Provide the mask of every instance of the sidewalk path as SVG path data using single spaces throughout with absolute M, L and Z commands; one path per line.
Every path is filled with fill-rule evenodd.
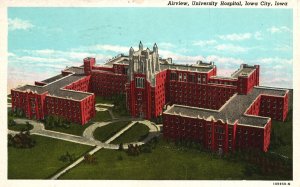
M 91 125 L 85 129 L 82 136 L 78 136 L 70 134 L 54 131 L 49 130 L 45 130 L 44 124 L 33 120 L 25 119 L 15 119 L 16 124 L 25 124 L 28 122 L 33 125 L 33 129 L 29 133 L 62 140 L 86 145 L 95 146 L 95 148 L 90 151 L 89 154 L 93 154 L 103 148 L 108 149 L 118 149 L 120 145 L 114 144 L 109 144 L 114 140 L 122 134 L 133 126 L 136 122 L 142 123 L 147 126 L 150 130 L 148 135 L 143 141 L 139 142 L 132 142 L 132 144 L 136 144 L 140 145 L 146 143 L 154 137 L 159 135 L 159 127 L 158 127 L 147 120 L 141 120 L 129 118 L 124 118 L 120 119 L 114 120 L 107 122 L 97 122 Z M 103 142 L 94 139 L 93 134 L 96 128 L 104 126 L 114 122 L 121 121 L 129 121 L 127 120 L 133 121 L 125 127 L 110 138 L 107 141 Z M 84 161 L 84 155 L 74 162 L 50 178 L 53 179 L 58 179 L 62 175 L 77 165 Z M 8 134 L 14 135 L 20 132 L 16 131 L 8 130 Z M 129 143 L 124 144 L 124 149 L 127 149 Z
M 96 111 L 101 111 L 99 112 L 104 111 L 108 111 L 113 121 L 114 120 L 119 119 L 115 117 L 111 109 L 110 108 L 106 108 L 96 107 L 98 106 L 95 107 Z
M 130 128 L 137 122 L 135 121 L 134 121 L 129 124 L 124 128 L 118 132 L 106 141 L 105 142 L 105 143 L 109 143 L 116 139 L 118 137 Z
M 83 161 L 84 161 L 84 156 L 81 157 L 71 164 L 65 168 L 61 171 L 56 174 L 49 179 L 55 180 L 57 179 L 62 175 L 71 169 L 79 164 Z M 89 152 L 90 155 L 92 155 L 104 147 L 98 146 L 97 145 L 94 149 Z
M 112 120 L 114 120 L 119 119 L 115 117 L 111 109 L 108 109 L 108 111 L 112 118 Z
M 83 161 L 84 161 L 84 156 L 82 156 L 70 165 L 68 166 L 64 169 L 56 174 L 52 177 L 50 178 L 53 180 L 57 179 L 62 175 L 74 167 L 79 164 Z M 92 142 L 94 139 L 92 133 L 96 128 L 104 126 L 110 123 L 106 122 L 108 123 L 103 122 L 105 123 L 99 123 L 93 126 L 93 128 L 90 128 L 90 130 L 84 132 L 83 137 L 89 138 Z M 117 133 L 115 135 L 105 142 L 105 144 L 108 144 L 115 139 L 132 126 L 136 122 L 132 122 L 120 131 Z M 91 155 L 92 155 L 101 149 L 105 147 L 102 146 L 96 146 L 96 148 L 95 148 L 88 153 Z
M 98 103 L 94 105 L 97 106 L 110 107 L 111 108 L 115 106 L 112 104 Z

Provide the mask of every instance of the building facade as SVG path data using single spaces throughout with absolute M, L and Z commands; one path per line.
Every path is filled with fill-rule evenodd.
M 132 117 L 137 117 L 149 119 L 163 115 L 163 133 L 165 138 L 176 140 L 188 140 L 200 142 L 205 147 L 214 151 L 221 150 L 227 152 L 242 148 L 257 148 L 267 152 L 270 140 L 271 119 L 285 121 L 288 110 L 288 99 L 289 91 L 285 89 L 264 87 L 259 86 L 260 75 L 260 69 L 259 65 L 242 64 L 239 69 L 229 77 L 217 76 L 217 68 L 213 62 L 205 62 L 199 61 L 192 65 L 183 65 L 173 63 L 171 58 L 164 59 L 159 56 L 158 47 L 155 43 L 151 51 L 149 48 L 144 49 L 143 45 L 140 41 L 138 51 L 130 47 L 128 56 L 121 54 L 111 59 L 102 65 L 96 65 L 95 58 L 88 57 L 83 60 L 83 66 L 66 68 L 58 75 L 31 85 L 27 85 L 11 90 L 13 111 L 18 108 L 24 111 L 28 118 L 42 119 L 47 115 L 56 115 L 84 125 L 95 115 L 95 95 L 106 97 L 119 94 L 126 94 L 127 108 Z

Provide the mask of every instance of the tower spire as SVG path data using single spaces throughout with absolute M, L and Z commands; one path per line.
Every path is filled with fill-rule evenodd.
M 153 47 L 153 51 L 156 52 L 158 52 L 158 48 L 156 42 Z
M 131 47 L 129 51 L 129 56 L 132 56 L 134 52 L 134 49 Z
M 143 50 L 143 45 L 141 41 L 140 40 L 139 46 L 139 50 Z

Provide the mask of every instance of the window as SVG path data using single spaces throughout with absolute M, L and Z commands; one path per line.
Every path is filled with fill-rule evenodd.
M 187 76 L 185 72 L 184 74 L 184 77 L 183 78 L 185 83 L 187 80 Z
M 136 77 L 135 81 L 136 87 L 137 88 L 144 88 L 145 81 L 144 78 Z
M 182 81 L 182 73 L 179 73 L 179 81 Z
M 171 72 L 170 76 L 170 80 L 177 80 L 177 73 L 175 72 Z
M 188 82 L 195 82 L 195 75 L 188 75 Z
M 201 83 L 201 77 L 202 76 L 198 75 L 198 83 Z

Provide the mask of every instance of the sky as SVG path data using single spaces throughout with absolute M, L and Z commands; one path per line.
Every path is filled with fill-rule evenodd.
M 82 65 L 82 59 L 88 56 L 96 57 L 97 64 L 101 64 L 120 53 L 128 54 L 130 46 L 137 50 L 140 40 L 147 47 L 152 48 L 155 42 L 158 46 L 160 56 L 164 58 L 172 57 L 174 63 L 192 64 L 199 60 L 212 61 L 217 65 L 218 75 L 229 76 L 243 63 L 254 65 L 258 63 L 261 67 L 261 78 L 260 85 L 289 88 L 293 88 L 292 72 L 293 62 L 293 14 L 291 9 L 197 9 L 191 8 L 187 9 L 181 8 L 8 8 L 8 89 L 25 84 L 31 84 L 57 74 L 67 66 L 75 66 Z

